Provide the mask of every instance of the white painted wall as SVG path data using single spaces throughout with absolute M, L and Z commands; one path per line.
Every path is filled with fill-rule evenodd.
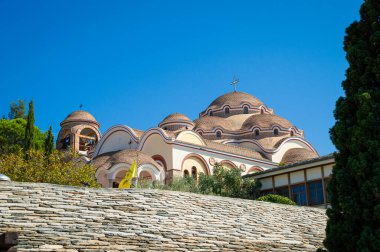
M 327 177 L 331 175 L 332 175 L 333 164 L 329 165 L 324 166 L 324 176 Z
M 305 181 L 304 173 L 303 169 L 302 171 L 293 172 L 290 174 L 290 178 L 291 184 L 300 183 Z
M 275 187 L 279 187 L 288 185 L 288 175 L 286 174 L 281 175 L 275 176 Z
M 132 139 L 128 132 L 124 131 L 114 131 L 116 132 L 111 132 L 110 135 L 105 136 L 106 138 L 100 147 L 100 149 L 98 155 L 109 152 L 121 150 L 132 149 L 136 149 L 137 147 L 137 142 Z
M 141 151 L 152 156 L 157 155 L 161 155 L 165 160 L 167 165 L 167 169 L 169 170 L 173 169 L 173 162 L 172 145 L 165 142 L 162 136 L 157 133 L 152 133 L 154 134 L 149 135 L 145 142 L 139 144 L 143 146 L 142 147 Z
M 307 179 L 308 181 L 311 180 L 321 179 L 322 177 L 322 175 L 321 168 L 319 167 L 315 168 L 309 169 L 306 170 L 307 175 Z
M 263 190 L 272 189 L 273 185 L 272 187 L 272 178 L 270 177 L 268 178 L 260 179 L 260 181 L 262 185 L 261 190 Z

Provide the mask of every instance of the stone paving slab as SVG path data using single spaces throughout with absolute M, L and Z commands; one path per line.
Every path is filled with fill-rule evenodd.
M 95 189 L 44 184 L 1 182 L 0 187 L 0 233 L 11 231 L 19 232 L 19 240 L 18 251 L 217 251 L 313 251 L 322 246 L 327 218 L 323 209 L 283 205 L 263 202 L 169 191 L 141 189 Z

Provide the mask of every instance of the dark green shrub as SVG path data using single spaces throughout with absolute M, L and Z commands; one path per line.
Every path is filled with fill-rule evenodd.
M 272 194 L 267 194 L 267 195 L 257 198 L 258 201 L 263 201 L 275 203 L 291 205 L 295 205 L 297 204 L 288 198 L 283 196 Z

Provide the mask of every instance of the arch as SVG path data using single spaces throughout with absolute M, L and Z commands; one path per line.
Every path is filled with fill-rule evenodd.
M 188 177 L 189 175 L 189 171 L 185 169 L 183 173 L 184 178 L 185 177 Z
M 228 160 L 224 160 L 219 163 L 223 166 L 227 166 L 225 167 L 232 169 L 230 168 L 235 169 L 239 168 L 236 166 L 238 165 L 235 165 L 232 161 Z
M 216 138 L 219 139 L 223 136 L 222 135 L 221 131 L 217 130 L 219 131 L 216 131 Z
M 224 110 L 224 111 L 226 115 L 230 113 L 230 108 L 228 107 L 227 106 Z
M 249 169 L 248 170 L 246 174 L 248 174 L 258 172 L 264 171 L 264 169 L 258 166 L 254 166 Z
M 139 137 L 137 135 L 134 130 L 127 126 L 123 125 L 117 125 L 108 129 L 104 135 L 100 140 L 96 146 L 94 151 L 93 158 L 103 153 L 107 152 L 120 150 L 125 149 L 136 149 L 139 141 Z
M 152 159 L 155 161 L 159 164 L 161 165 L 162 163 L 163 171 L 163 172 L 165 175 L 164 179 L 161 178 L 162 181 L 166 184 L 168 182 L 167 179 L 168 175 L 168 171 L 167 171 L 168 169 L 166 161 L 164 157 L 158 154 L 155 155 L 154 156 L 153 154 Z
M 255 136 L 259 136 L 260 134 L 260 130 L 259 129 L 255 129 L 254 132 Z
M 190 171 L 194 163 L 199 163 L 203 171 L 200 171 L 200 169 L 197 169 L 197 172 L 203 172 L 207 175 L 210 175 L 210 170 L 208 165 L 206 161 L 201 155 L 194 153 L 190 153 L 183 158 L 181 166 L 181 170 L 184 172 L 186 170 Z M 196 161 L 194 162 L 189 162 L 189 163 L 187 166 L 186 161 L 192 159 L 191 161 Z M 196 165 L 195 166 L 198 168 Z M 185 166 L 186 164 L 186 168 Z M 187 167 L 188 166 L 190 167 Z
M 249 109 L 248 106 L 244 106 L 243 109 L 243 114 L 248 114 L 249 113 Z
M 197 167 L 196 166 L 192 166 L 191 170 L 191 174 L 194 179 L 196 180 L 197 178 Z
M 279 135 L 279 129 L 278 128 L 274 128 L 273 130 L 273 134 L 276 136 Z
M 185 130 L 178 134 L 177 138 L 176 136 L 176 140 L 178 140 L 184 142 L 200 145 L 201 145 L 205 146 L 206 144 L 200 135 L 193 131 L 187 130 Z

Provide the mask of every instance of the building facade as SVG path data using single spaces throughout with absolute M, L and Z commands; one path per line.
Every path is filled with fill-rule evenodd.
M 197 178 L 200 173 L 212 174 L 215 163 L 219 163 L 230 169 L 241 169 L 243 175 L 260 174 L 257 178 L 262 181 L 264 193 L 269 191 L 276 192 L 277 185 L 284 186 L 282 182 L 276 182 L 278 178 L 269 174 L 277 174 L 279 170 L 284 171 L 292 164 L 312 159 L 316 160 L 320 157 L 314 147 L 304 137 L 304 132 L 285 119 L 276 114 L 259 99 L 247 93 L 234 91 L 223 95 L 217 98 L 203 111 L 199 113 L 199 118 L 192 120 L 180 113 L 174 113 L 164 118 L 157 126 L 144 131 L 125 125 L 116 125 L 108 129 L 102 136 L 99 130 L 100 125 L 90 113 L 82 110 L 71 113 L 61 124 L 61 129 L 57 141 L 57 149 L 73 148 L 81 154 L 87 157 L 94 164 L 98 181 L 105 187 L 117 187 L 119 183 L 134 160 L 138 162 L 138 175 L 141 180 L 152 180 L 168 184 L 174 177 L 191 176 Z M 274 179 L 275 184 L 271 185 L 267 178 Z M 290 183 L 296 182 L 290 174 Z

